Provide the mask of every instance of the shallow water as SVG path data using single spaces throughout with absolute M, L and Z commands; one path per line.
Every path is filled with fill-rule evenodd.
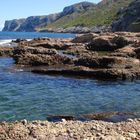
M 45 120 L 49 114 L 59 114 L 81 116 L 79 115 L 86 114 L 96 112 L 108 112 L 112 111 L 129 112 L 133 112 L 140 113 L 140 81 L 130 82 L 111 82 L 99 81 L 90 79 L 78 79 L 59 76 L 51 76 L 34 74 L 29 72 L 25 72 L 21 70 L 15 69 L 13 66 L 13 60 L 10 58 L 0 58 L 0 121 L 11 121 L 24 119 L 31 120 Z

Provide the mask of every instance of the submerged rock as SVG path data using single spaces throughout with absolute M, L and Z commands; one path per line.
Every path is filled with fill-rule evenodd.
M 66 121 L 75 120 L 77 119 L 73 116 L 61 115 L 48 115 L 47 120 L 50 121 L 54 122 L 66 120 Z
M 128 112 L 100 112 L 98 113 L 92 113 L 83 115 L 84 117 L 90 120 L 100 120 L 104 121 L 115 122 L 126 121 L 131 118 L 131 120 L 137 117 L 138 116 L 134 113 Z

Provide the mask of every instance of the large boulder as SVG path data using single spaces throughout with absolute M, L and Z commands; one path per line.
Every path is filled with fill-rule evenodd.
M 93 38 L 100 36 L 98 34 L 90 33 L 89 34 L 85 34 L 76 36 L 72 41 L 74 43 L 85 43 L 90 42 L 94 39 Z
M 104 36 L 100 36 L 93 39 L 88 45 L 88 49 L 95 51 L 113 51 L 123 47 L 129 44 L 133 43 L 134 42 L 130 39 L 124 36 L 116 35 L 112 36 L 108 35 L 109 36 L 102 35 Z

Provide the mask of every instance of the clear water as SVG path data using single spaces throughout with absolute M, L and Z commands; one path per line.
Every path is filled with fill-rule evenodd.
M 135 112 L 140 113 L 140 81 L 132 82 L 107 82 L 85 79 L 77 79 L 59 76 L 58 77 L 52 76 L 33 74 L 34 73 L 19 71 L 13 68 L 13 60 L 10 58 L 1 58 L 0 61 L 0 121 L 11 121 L 24 119 L 33 120 L 45 120 L 48 114 L 56 114 L 73 115 L 77 116 L 90 113 L 97 112 L 108 112 L 112 111 L 129 112 Z
M 111 112 L 115 111 L 126 112 L 135 112 L 140 114 L 140 81 L 130 82 L 110 82 L 100 81 L 89 79 L 81 79 L 71 78 L 60 76 L 54 76 L 40 75 L 28 72 L 24 72 L 20 70 L 14 68 L 14 62 L 12 58 L 0 58 L 0 121 L 12 121 L 24 119 L 31 120 L 45 120 L 49 114 L 57 115 L 58 114 L 79 116 L 83 114 L 98 112 Z M 36 37 L 72 37 L 76 35 L 70 34 L 44 33 L 24 33 L 0 32 L 0 40 L 5 40 L 9 39 L 22 38 L 29 39 Z
M 0 32 L 0 40 L 16 39 L 18 38 L 21 39 L 31 39 L 40 37 L 44 37 L 57 38 L 65 38 L 74 37 L 75 35 L 76 34 L 67 33 L 63 34 L 65 33 L 51 33 L 43 32 L 45 33 L 37 32 Z

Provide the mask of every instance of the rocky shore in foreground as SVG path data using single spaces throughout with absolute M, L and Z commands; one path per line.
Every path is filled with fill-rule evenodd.
M 25 120 L 18 122 L 8 123 L 4 122 L 0 124 L 0 140 L 139 140 L 140 138 L 140 121 L 139 119 L 131 120 L 133 119 L 129 119 L 125 122 L 113 123 L 109 122 L 97 121 L 84 122 L 76 121 L 67 121 L 63 120 L 62 122 L 58 122 L 54 123 L 46 121 L 39 121 L 27 122 L 27 120 Z
M 30 41 L 22 40 L 15 40 L 18 44 L 17 47 L 9 48 L 9 53 L 7 48 L 1 48 L 0 53 L 2 57 L 6 54 L 14 58 L 16 64 L 25 70 L 34 72 L 35 73 L 54 75 L 74 76 L 83 77 L 94 78 L 104 80 L 133 80 L 140 78 L 140 33 L 120 32 L 114 33 L 102 33 L 98 34 L 92 33 L 87 34 L 79 35 L 74 38 L 63 39 L 61 38 L 37 38 Z
M 18 39 L 12 42 L 17 43 L 17 47 L 0 47 L 0 56 L 12 57 L 15 61 L 16 67 L 28 71 L 40 74 L 56 75 L 71 76 L 77 77 L 97 79 L 104 80 L 131 80 L 140 79 L 140 33 L 120 32 L 114 33 L 103 33 L 97 34 L 93 33 L 89 33 L 81 35 L 78 35 L 74 38 L 63 39 L 61 38 L 36 38 L 30 41 Z M 119 122 L 115 123 L 111 122 L 99 121 L 99 117 L 101 121 L 102 120 L 107 117 L 111 117 L 115 115 L 130 115 L 135 118 L 135 114 L 129 114 L 113 113 L 115 112 L 107 114 L 87 114 L 87 117 L 92 121 L 84 121 L 84 122 L 73 120 L 68 120 L 61 118 L 62 122 L 58 122 L 38 121 L 29 122 L 26 120 L 11 123 L 5 122 L 0 123 L 0 140 L 57 140 L 71 140 L 75 139 L 96 140 L 140 140 L 140 119 L 129 119 L 123 122 Z

